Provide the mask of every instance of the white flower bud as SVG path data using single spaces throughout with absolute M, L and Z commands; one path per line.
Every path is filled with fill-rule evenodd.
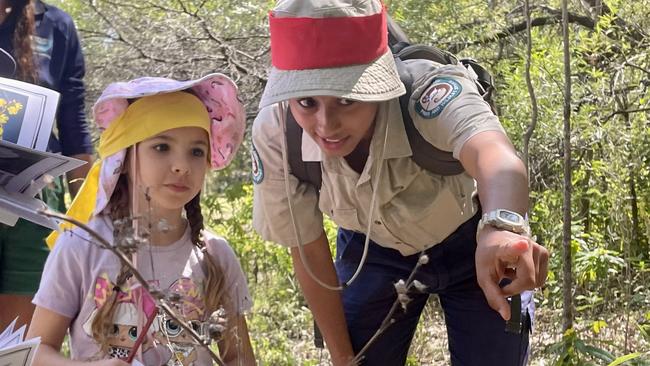
M 420 292 L 425 292 L 425 291 L 427 288 L 427 286 L 423 284 L 419 281 L 417 280 L 413 280 L 412 285 Z
M 399 281 L 394 284 L 396 291 L 399 294 L 406 294 L 407 290 L 407 288 L 404 280 L 400 279 Z
M 399 294 L 398 296 L 398 300 L 403 310 L 406 311 L 407 306 L 411 299 L 408 295 L 404 294 Z

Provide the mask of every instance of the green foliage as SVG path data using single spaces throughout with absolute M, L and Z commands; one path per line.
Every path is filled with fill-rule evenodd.
M 621 270 L 625 264 L 625 260 L 619 256 L 619 253 L 602 248 L 597 248 L 593 250 L 578 251 L 576 255 L 576 269 L 578 284 L 584 285 L 585 283 L 592 282 L 612 276 L 616 276 L 620 274 Z
M 618 357 L 618 358 L 606 350 L 587 344 L 584 340 L 580 339 L 574 329 L 570 329 L 565 332 L 561 341 L 548 347 L 548 351 L 556 355 L 554 366 L 588 366 L 605 365 L 609 366 L 622 365 L 639 366 L 646 365 L 650 365 L 650 358 L 639 352 L 632 353 Z
M 258 360 L 263 364 L 278 365 L 300 364 L 292 350 L 294 340 L 304 337 L 303 330 L 310 330 L 310 314 L 302 305 L 303 301 L 294 279 L 290 256 L 285 248 L 275 244 L 262 241 L 254 232 L 252 226 L 252 186 L 248 184 L 230 186 L 221 194 L 207 194 L 203 199 L 204 215 L 207 226 L 227 239 L 237 254 L 243 269 L 247 275 L 251 294 L 255 300 L 253 309 L 249 319 L 249 328 L 253 330 L 253 343 Z

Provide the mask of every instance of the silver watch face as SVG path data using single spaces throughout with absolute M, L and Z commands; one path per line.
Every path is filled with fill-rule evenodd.
M 504 210 L 499 210 L 498 213 L 499 218 L 515 225 L 522 225 L 523 218 L 519 215 L 516 213 L 510 211 Z

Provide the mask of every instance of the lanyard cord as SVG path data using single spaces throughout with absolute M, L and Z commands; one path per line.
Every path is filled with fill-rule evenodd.
M 371 187 L 373 191 L 370 204 L 368 218 L 368 223 L 365 237 L 363 253 L 360 261 L 355 272 L 350 279 L 341 285 L 335 286 L 328 285 L 318 278 L 313 272 L 306 258 L 300 233 L 293 210 L 293 205 L 291 191 L 289 184 L 289 172 L 287 152 L 286 109 L 284 107 L 284 102 L 281 102 L 279 107 L 281 124 L 283 129 L 282 148 L 283 168 L 285 188 L 293 231 L 297 242 L 300 258 L 307 273 L 316 283 L 325 288 L 334 291 L 342 290 L 352 284 L 356 279 L 360 273 L 366 261 L 369 246 L 372 218 L 378 189 Z M 380 162 L 375 179 L 378 184 L 382 171 L 385 150 L 387 142 L 388 132 L 388 123 L 385 130 Z

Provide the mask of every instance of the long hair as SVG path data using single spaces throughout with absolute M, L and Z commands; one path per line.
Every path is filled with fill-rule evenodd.
M 12 41 L 14 50 L 14 56 L 17 63 L 18 79 L 32 83 L 37 83 L 37 74 L 35 62 L 34 51 L 32 47 L 32 37 L 36 34 L 35 29 L 34 6 L 32 0 L 8 0 L 8 4 L 11 9 L 10 17 L 16 17 L 16 26 L 14 32 Z
M 226 330 L 222 335 L 219 341 L 220 352 L 224 354 L 231 345 L 229 341 L 232 334 L 237 332 L 237 308 L 229 297 L 225 292 L 225 282 L 224 274 L 221 268 L 217 265 L 212 257 L 208 252 L 204 241 L 201 236 L 201 232 L 204 228 L 203 216 L 201 211 L 200 200 L 200 191 L 194 198 L 185 205 L 186 217 L 190 226 L 192 243 L 202 251 L 202 266 L 205 273 L 205 280 L 203 286 L 204 300 L 206 312 L 204 316 L 206 318 L 210 317 L 212 313 L 222 307 L 226 310 L 226 317 L 227 319 Z
M 115 289 L 103 305 L 97 311 L 91 327 L 93 339 L 100 345 L 101 352 L 105 354 L 108 353 L 109 344 L 108 343 L 109 336 L 113 333 L 113 320 L 116 308 L 117 298 L 119 291 Z M 130 213 L 129 188 L 126 174 L 121 174 L 109 202 L 109 215 L 112 221 L 115 222 L 129 217 Z M 122 264 L 120 271 L 115 282 L 115 287 L 122 287 L 131 275 L 128 267 Z M 121 231 L 125 225 L 119 225 L 113 224 L 113 234 L 114 240 L 121 237 Z
M 207 252 L 205 243 L 201 236 L 201 232 L 204 228 L 203 216 L 201 211 L 200 200 L 200 191 L 196 196 L 185 205 L 186 216 L 191 229 L 191 241 L 195 246 L 203 251 L 203 267 L 206 278 L 204 284 L 204 296 L 207 316 L 209 315 L 220 307 L 224 302 L 224 276 L 220 267 L 216 264 L 211 256 Z
M 204 228 L 203 216 L 201 212 L 200 199 L 200 192 L 184 206 L 190 228 L 192 244 L 202 252 L 202 268 L 205 274 L 205 279 L 203 285 L 203 296 L 206 311 L 204 317 L 206 318 L 222 306 L 227 309 L 235 310 L 229 303 L 224 293 L 224 276 L 222 270 L 207 252 L 205 243 L 201 236 L 201 232 Z M 110 297 L 97 312 L 91 327 L 93 337 L 100 346 L 101 352 L 107 353 L 109 347 L 108 340 L 113 331 L 113 320 L 116 308 L 118 291 L 113 291 Z M 123 172 L 119 178 L 108 205 L 110 218 L 114 222 L 128 218 L 130 214 L 130 196 L 127 177 Z M 126 266 L 122 265 L 119 273 L 115 282 L 116 286 L 122 288 L 131 275 Z M 124 225 L 113 225 L 113 238 L 121 238 Z M 229 314 L 228 319 L 232 318 L 233 314 Z

